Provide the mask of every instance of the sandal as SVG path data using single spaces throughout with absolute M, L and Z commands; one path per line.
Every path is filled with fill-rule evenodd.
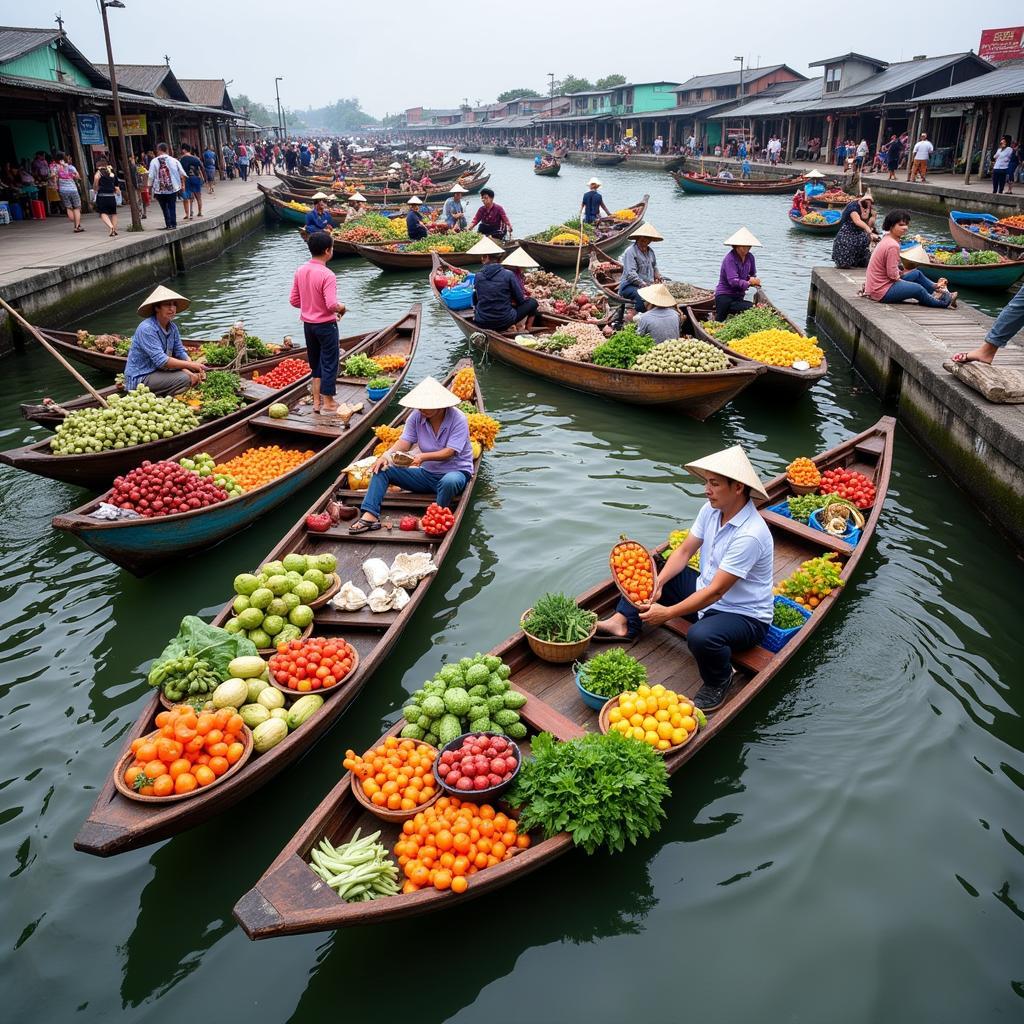
M 357 535 L 382 529 L 380 520 L 374 521 L 370 521 L 360 518 L 349 527 L 348 532 L 351 535 Z
M 82 233 L 86 230 L 82 227 L 78 227 L 73 229 L 73 233 Z

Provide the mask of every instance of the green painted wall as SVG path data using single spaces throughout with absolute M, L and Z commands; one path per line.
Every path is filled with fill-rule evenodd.
M 51 133 L 52 125 L 47 121 L 21 120 L 11 120 L 3 119 L 0 123 L 10 131 L 14 149 L 14 154 L 19 161 L 23 158 L 33 159 L 37 151 L 51 152 L 56 147 L 56 136 Z
M 667 109 L 676 106 L 676 93 L 672 91 L 674 87 L 667 85 L 656 86 L 650 83 L 633 87 L 633 112 L 637 114 Z
M 50 43 L 39 47 L 13 60 L 0 65 L 0 71 L 6 74 L 48 81 L 57 81 L 56 67 L 57 55 L 55 44 Z M 60 68 L 65 73 L 63 81 L 90 88 L 91 84 L 81 71 L 62 55 L 60 55 Z

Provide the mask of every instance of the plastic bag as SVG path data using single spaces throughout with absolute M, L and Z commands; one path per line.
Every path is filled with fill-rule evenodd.
M 381 613 L 390 610 L 392 606 L 393 592 L 389 593 L 381 587 L 377 587 L 370 592 L 367 599 L 368 606 L 372 612 Z
M 141 514 L 131 509 L 125 509 L 107 502 L 100 502 L 95 510 L 89 514 L 91 518 L 108 521 L 125 520 L 141 518 Z
M 367 595 L 349 580 L 339 590 L 330 603 L 336 608 L 343 611 L 355 611 L 364 607 L 367 603 Z
M 389 577 L 393 586 L 410 590 L 416 587 L 419 581 L 428 575 L 437 571 L 437 567 L 433 562 L 428 552 L 416 552 L 412 553 L 401 553 L 396 556 L 391 566 Z
M 381 559 L 377 558 L 370 558 L 362 564 L 362 569 L 367 580 L 371 588 L 380 588 L 388 581 L 390 574 L 387 564 Z

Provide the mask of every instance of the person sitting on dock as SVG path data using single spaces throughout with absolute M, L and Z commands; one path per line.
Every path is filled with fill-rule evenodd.
M 701 507 L 686 539 L 670 556 L 658 574 L 650 601 L 640 608 L 621 597 L 612 616 L 597 623 L 597 639 L 632 640 L 645 626 L 656 627 L 679 617 L 692 623 L 685 638 L 695 660 L 703 683 L 693 703 L 707 713 L 722 707 L 734 678 L 731 660 L 733 652 L 745 651 L 762 643 L 772 622 L 774 608 L 773 587 L 774 544 L 769 528 L 753 503 L 752 496 L 768 499 L 763 485 L 742 448 L 734 446 L 686 465 L 685 469 L 704 480 L 705 504 Z M 698 549 L 701 553 L 699 573 L 687 564 Z
M 750 287 L 760 288 L 761 280 L 756 275 L 756 263 L 750 249 L 762 245 L 748 229 L 743 227 L 723 243 L 731 248 L 722 261 L 719 281 L 715 290 L 715 320 L 724 321 L 728 316 L 751 308 L 753 303 L 745 299 L 746 292 Z
M 408 237 L 411 241 L 427 238 L 429 233 L 424 223 L 422 214 L 420 210 L 422 203 L 418 196 L 412 196 L 408 201 L 409 210 L 406 215 L 406 225 Z
M 466 229 L 467 222 L 461 199 L 462 195 L 469 191 L 456 183 L 451 190 L 452 195 L 445 201 L 442 211 L 442 216 L 450 231 L 460 232 Z
M 538 304 L 536 299 L 526 297 L 521 285 L 515 274 L 501 265 L 497 258 L 505 254 L 505 250 L 490 238 L 483 238 L 469 250 L 469 254 L 478 256 L 484 267 L 475 274 L 473 299 L 475 324 L 486 329 L 496 331 L 506 331 L 514 326 L 518 329 L 526 325 L 528 318 L 537 312 Z
M 313 208 L 306 214 L 305 225 L 307 233 L 311 234 L 317 231 L 329 231 L 334 225 L 333 219 L 327 209 L 327 202 L 330 197 L 319 191 L 312 196 Z
M 163 286 L 158 286 L 138 308 L 138 315 L 143 318 L 133 335 L 125 369 L 125 390 L 132 391 L 143 383 L 156 395 L 172 395 L 185 392 L 203 379 L 206 371 L 203 365 L 190 359 L 182 342 L 178 326 L 173 322 L 176 315 L 189 307 L 191 301 Z
M 607 207 L 600 192 L 601 183 L 595 176 L 588 180 L 588 190 L 582 198 L 581 210 L 584 223 L 591 224 L 595 223 L 598 219 L 600 211 L 604 210 L 605 216 L 611 216 L 611 212 Z
M 647 307 L 639 293 L 641 289 L 663 280 L 658 270 L 656 256 L 651 247 L 651 242 L 664 240 L 655 227 L 648 222 L 642 225 L 632 235 L 632 243 L 625 251 L 622 262 L 622 271 L 618 291 L 620 297 L 633 301 L 635 313 L 643 313 Z
M 650 336 L 656 344 L 680 337 L 681 326 L 676 300 L 664 283 L 659 282 L 640 289 L 638 294 L 648 308 L 633 321 L 640 336 Z
M 480 234 L 500 239 L 510 238 L 514 231 L 503 207 L 494 202 L 494 190 L 486 186 L 480 192 L 482 206 L 477 209 L 469 228 L 476 228 Z
M 1007 342 L 1024 328 L 1024 288 L 1019 288 L 994 321 L 985 339 L 979 347 L 969 352 L 960 352 L 952 356 L 952 362 L 959 364 L 971 362 L 992 363 L 996 355 Z
M 864 286 L 864 294 L 872 300 L 884 303 L 900 303 L 915 299 L 922 305 L 932 307 L 955 308 L 958 293 L 948 291 L 944 277 L 935 283 L 918 269 L 903 271 L 900 255 L 900 242 L 909 229 L 912 214 L 904 209 L 894 209 L 887 214 L 883 223 L 884 235 L 875 248 L 868 263 Z
M 399 401 L 400 405 L 413 410 L 406 421 L 401 437 L 374 462 L 370 483 L 361 506 L 362 516 L 349 527 L 350 535 L 380 530 L 381 507 L 390 486 L 394 485 L 417 494 L 434 494 L 438 505 L 450 509 L 455 497 L 464 490 L 473 473 L 473 456 L 467 417 L 457 407 L 461 399 L 434 378 L 428 376 Z M 395 466 L 392 457 L 395 452 L 407 453 L 416 448 L 407 466 Z

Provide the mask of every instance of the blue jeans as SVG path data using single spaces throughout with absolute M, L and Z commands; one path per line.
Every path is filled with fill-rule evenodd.
M 373 475 L 361 508 L 363 512 L 368 512 L 379 518 L 383 500 L 390 485 L 396 485 L 405 490 L 415 493 L 435 493 L 437 505 L 451 509 L 453 498 L 464 490 L 469 480 L 469 475 L 461 471 L 453 471 L 439 475 L 418 467 L 405 468 L 392 466 Z
M 177 193 L 168 194 L 158 193 L 155 196 L 162 210 L 165 222 L 165 226 L 171 228 L 176 227 L 176 213 Z
M 1024 288 L 1020 288 L 1014 295 L 997 317 L 985 339 L 988 343 L 1001 348 L 1016 334 L 1024 327 Z
M 337 320 L 318 323 L 303 323 L 304 334 L 307 350 L 307 357 L 311 370 L 311 377 L 320 379 L 320 394 L 332 398 L 336 393 L 336 382 L 339 370 L 339 333 Z
M 623 298 L 633 301 L 635 312 L 640 313 L 645 312 L 647 308 L 645 302 L 639 297 L 639 287 L 630 284 L 620 285 L 619 293 Z
M 738 613 L 706 610 L 700 619 L 696 615 L 686 616 L 687 621 L 693 623 L 687 634 L 687 644 L 694 657 L 703 682 L 710 687 L 719 687 L 728 683 L 732 676 L 731 655 L 733 650 L 744 651 L 761 644 L 768 630 L 768 624 Z M 688 565 L 680 574 L 665 582 L 659 603 L 665 606 L 677 604 L 694 594 L 698 578 L 696 571 Z M 628 635 L 635 636 L 642 630 L 643 623 L 636 608 L 626 598 L 620 598 L 615 610 L 624 615 L 627 621 Z
M 900 280 L 892 284 L 881 299 L 882 303 L 900 303 L 914 298 L 922 305 L 933 307 L 948 307 L 951 298 L 948 292 L 942 299 L 934 299 L 933 294 L 937 285 L 919 270 L 914 269 L 904 273 Z

